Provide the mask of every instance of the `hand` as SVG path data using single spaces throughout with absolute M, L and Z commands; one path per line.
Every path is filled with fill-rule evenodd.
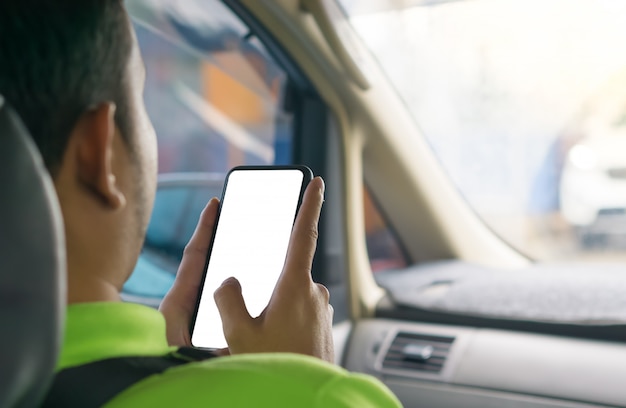
M 168 343 L 172 346 L 191 346 L 190 333 L 190 326 L 200 287 L 209 246 L 211 241 L 219 203 L 219 199 L 213 198 L 201 213 L 198 224 L 192 237 L 185 248 L 182 260 L 178 270 L 174 284 L 162 301 L 159 309 L 166 319 L 166 330 Z
M 323 200 L 324 182 L 318 177 L 311 182 L 306 190 L 291 236 L 289 247 L 283 270 L 268 305 L 258 318 L 253 318 L 248 314 L 242 295 L 240 283 L 234 278 L 229 278 L 217 289 L 214 295 L 222 320 L 224 332 L 231 354 L 267 352 L 290 352 L 311 355 L 330 362 L 334 361 L 332 330 L 333 309 L 329 302 L 329 292 L 325 286 L 313 282 L 311 275 L 312 262 L 316 247 L 319 217 Z

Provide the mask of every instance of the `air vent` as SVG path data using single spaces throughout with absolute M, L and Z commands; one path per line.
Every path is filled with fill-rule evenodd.
M 436 374 L 441 371 L 454 340 L 454 337 L 439 336 L 404 332 L 398 332 L 388 349 L 382 364 L 382 369 L 407 370 Z

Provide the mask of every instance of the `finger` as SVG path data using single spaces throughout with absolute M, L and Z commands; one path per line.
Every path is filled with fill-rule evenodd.
M 194 302 L 197 295 L 202 277 L 207 255 L 215 224 L 219 202 L 218 198 L 212 198 L 202 212 L 195 230 L 183 253 L 183 257 L 180 264 L 176 278 L 175 285 L 183 287 L 186 293 L 191 296 Z
M 252 320 L 246 308 L 242 293 L 241 285 L 237 279 L 232 277 L 225 280 L 219 288 L 214 293 L 214 298 L 220 315 L 222 320 L 223 331 L 227 341 L 237 328 L 246 327 Z
M 324 189 L 324 182 L 320 177 L 316 177 L 309 184 L 305 192 L 301 206 L 292 231 L 288 250 L 284 268 L 280 279 L 304 278 L 311 279 L 311 267 L 317 243 L 318 231 L 318 223 L 323 201 Z
M 326 286 L 322 285 L 323 284 L 316 283 L 318 290 L 321 294 L 323 300 L 327 303 L 329 303 L 330 299 L 330 295 L 329 291 Z
M 214 350 L 213 349 L 213 353 L 217 356 L 228 356 L 230 355 L 230 351 L 229 348 L 222 348 Z
M 170 345 L 190 345 L 189 325 L 196 303 L 205 262 L 219 203 L 217 199 L 212 199 L 202 212 L 196 229 L 186 249 L 173 286 L 168 292 L 161 303 L 159 309 L 166 319 L 167 325 L 167 337 Z

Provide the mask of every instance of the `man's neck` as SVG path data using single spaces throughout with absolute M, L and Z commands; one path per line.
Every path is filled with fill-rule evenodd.
M 96 276 L 92 277 L 77 276 L 68 276 L 68 282 L 67 303 L 70 304 L 75 303 L 98 302 L 116 302 L 121 301 L 118 288 L 113 284 Z

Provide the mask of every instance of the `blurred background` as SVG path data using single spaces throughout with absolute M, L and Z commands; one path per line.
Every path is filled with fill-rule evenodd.
M 626 261 L 626 100 L 626 4 L 621 0 L 430 0 L 340 0 L 353 26 L 385 71 L 449 175 L 469 203 L 488 225 L 517 249 L 533 258 L 545 260 L 577 260 Z
M 626 23 L 626 0 L 339 0 L 346 19 L 385 72 L 454 184 L 483 221 L 516 249 L 534 259 L 626 262 Z M 127 298 L 157 304 L 172 283 L 182 251 L 194 228 L 198 214 L 211 197 L 220 195 L 225 172 L 239 164 L 291 164 L 294 115 L 289 109 L 289 77 L 247 26 L 219 0 L 128 0 L 147 71 L 145 101 L 159 140 L 159 189 L 144 251 L 125 289 Z M 407 260 L 366 187 L 364 197 L 367 248 L 373 272 L 406 266 Z

